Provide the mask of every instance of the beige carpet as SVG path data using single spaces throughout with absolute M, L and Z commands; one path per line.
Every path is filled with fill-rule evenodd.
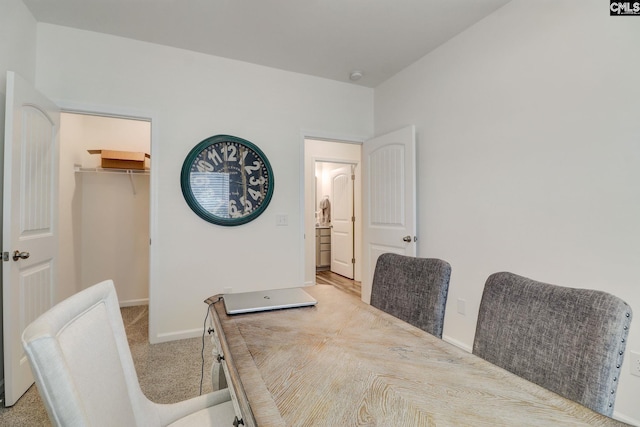
M 148 342 L 148 306 L 125 307 L 121 310 L 131 350 L 142 390 L 150 400 L 160 403 L 171 403 L 197 396 L 200 392 L 203 341 L 201 337 L 151 345 Z M 12 408 L 0 407 L 0 427 L 47 426 L 51 425 L 35 385 L 33 385 Z M 210 373 L 212 344 L 208 334 L 205 338 L 204 356 L 205 362 L 202 389 L 203 394 L 211 391 Z M 203 303 L 202 313 L 203 327 L 207 308 Z

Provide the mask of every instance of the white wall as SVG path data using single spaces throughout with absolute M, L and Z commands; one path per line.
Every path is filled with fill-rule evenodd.
M 0 0 L 0 92 L 4 97 L 6 85 L 6 71 L 13 71 L 19 74 L 29 82 L 33 83 L 35 79 L 36 57 L 36 22 L 30 12 L 21 0 Z M 4 100 L 1 107 L 4 108 Z
M 206 310 L 203 300 L 232 286 L 234 292 L 265 288 L 299 286 L 304 282 L 304 258 L 301 251 L 303 235 L 302 170 L 303 128 L 343 135 L 371 135 L 373 128 L 373 90 L 365 88 L 167 47 L 46 24 L 38 24 L 36 84 L 42 92 L 62 104 L 86 104 L 96 109 L 142 111 L 154 120 L 152 127 L 152 261 L 150 297 L 151 340 L 155 342 L 200 334 Z M 267 210 L 253 222 L 237 227 L 222 227 L 207 223 L 194 214 L 184 201 L 180 187 L 180 170 L 184 159 L 192 147 L 202 140 L 216 134 L 229 134 L 244 138 L 258 145 L 269 158 L 275 174 L 275 193 Z M 276 227 L 275 214 L 288 214 L 288 226 Z
M 616 403 L 616 414 L 640 424 L 640 406 L 636 405 L 640 389 L 640 377 L 630 376 L 629 350 L 640 351 L 640 261 L 640 84 L 640 19 L 609 17 L 607 5 L 595 0 L 573 0 L 534 2 L 515 0 L 375 89 L 375 126 L 378 135 L 411 123 L 417 124 L 418 148 L 419 256 L 442 257 L 453 265 L 444 331 L 445 338 L 469 349 L 472 345 L 477 312 L 485 280 L 490 273 L 507 270 L 548 283 L 605 290 L 626 300 L 636 311 Z M 456 313 L 458 299 L 466 300 L 466 316 Z

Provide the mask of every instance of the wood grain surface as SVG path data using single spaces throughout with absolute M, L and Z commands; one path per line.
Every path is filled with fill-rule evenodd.
M 246 396 L 251 413 L 244 425 L 273 426 L 421 426 L 624 425 L 527 381 L 362 302 L 355 297 L 326 284 L 304 288 L 319 301 L 318 306 L 227 316 L 222 301 L 212 305 L 212 313 L 221 332 L 226 361 L 233 364 L 237 377 L 231 379 L 238 398 Z

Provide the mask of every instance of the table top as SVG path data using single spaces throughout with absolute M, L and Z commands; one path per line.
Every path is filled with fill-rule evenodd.
M 364 425 L 368 426 L 553 425 L 624 425 L 519 377 L 362 302 L 357 298 L 328 285 L 316 285 L 304 289 L 318 300 L 317 306 L 229 316 L 225 313 L 222 301 L 212 305 L 212 315 L 227 363 L 232 368 L 231 381 L 246 419 L 245 425 L 274 426 L 347 426 Z

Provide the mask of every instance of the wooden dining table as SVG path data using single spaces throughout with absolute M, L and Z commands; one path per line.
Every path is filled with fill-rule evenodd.
M 238 424 L 246 426 L 503 426 L 625 425 L 515 375 L 361 301 L 356 297 L 327 285 L 316 285 L 303 288 L 318 300 L 317 306 L 234 315 L 226 315 L 222 297 L 216 295 L 206 300 L 210 307 L 215 347 L 234 401 Z

